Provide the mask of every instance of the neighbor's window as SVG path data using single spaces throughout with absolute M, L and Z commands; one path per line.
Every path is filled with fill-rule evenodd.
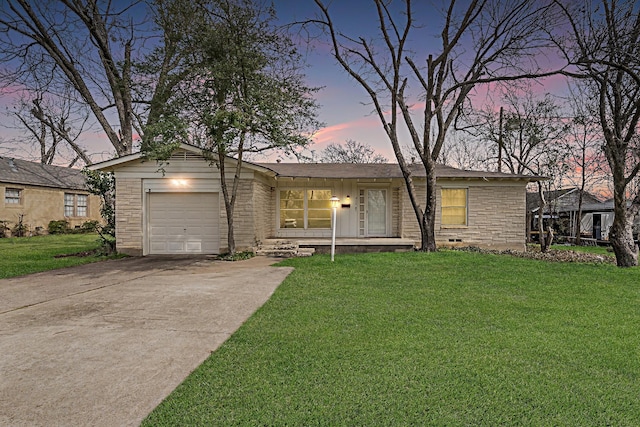
M 21 202 L 22 189 L 10 188 L 5 188 L 5 204 L 20 204 Z
M 64 215 L 68 217 L 86 217 L 87 215 L 88 196 L 83 194 L 79 194 L 65 193 L 64 198 Z
M 443 188 L 441 191 L 441 214 L 441 224 L 446 226 L 459 225 L 467 225 L 467 189 L 451 188 Z
M 316 229 L 325 228 L 331 228 L 331 204 L 332 191 L 324 189 L 304 190 L 300 189 L 280 190 L 280 228 Z

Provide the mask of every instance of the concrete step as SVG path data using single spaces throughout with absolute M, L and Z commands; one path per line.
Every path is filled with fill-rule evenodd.
M 315 248 L 299 248 L 297 244 L 287 240 L 271 239 L 262 242 L 258 247 L 256 251 L 256 255 L 272 256 L 285 258 L 294 257 L 302 257 L 311 256 L 315 252 Z
M 263 250 L 294 250 L 298 248 L 298 245 L 294 244 L 281 244 L 277 245 L 271 244 L 267 244 L 269 245 L 260 245 L 259 248 Z
M 256 255 L 269 256 L 287 258 L 294 257 L 298 256 L 298 251 L 296 250 L 265 250 L 259 249 L 256 251 Z

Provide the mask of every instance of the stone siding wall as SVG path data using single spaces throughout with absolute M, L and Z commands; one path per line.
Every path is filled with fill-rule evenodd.
M 129 255 L 136 256 L 141 256 L 143 253 L 143 237 L 142 180 L 138 178 L 120 178 L 116 180 L 116 247 L 119 252 Z
M 441 246 L 477 246 L 487 248 L 502 249 L 525 250 L 526 217 L 525 190 L 524 184 L 506 185 L 486 185 L 474 183 L 467 186 L 468 194 L 468 219 L 467 226 L 457 227 L 443 227 L 440 222 L 441 216 L 441 208 L 437 208 L 435 230 L 437 244 Z M 420 238 L 419 228 L 405 188 L 402 198 L 403 225 L 402 237 L 412 238 L 419 242 Z M 437 192 L 437 205 L 441 206 L 441 195 L 440 188 L 445 187 L 454 187 L 454 185 L 439 184 Z M 423 183 L 417 190 L 425 192 Z M 455 187 L 463 187 L 457 182 Z
M 253 213 L 255 232 L 255 239 L 259 242 L 269 238 L 275 237 L 275 198 L 275 194 L 274 186 L 266 182 L 257 179 L 253 184 Z
M 234 235 L 236 251 L 242 251 L 252 249 L 255 245 L 256 239 L 253 227 L 254 225 L 253 212 L 254 214 L 253 185 L 252 180 L 246 179 L 241 179 L 238 187 L 238 191 L 234 211 Z M 227 218 L 223 193 L 220 190 L 220 249 L 221 253 L 228 251 L 228 231 Z M 231 182 L 227 183 L 231 186 Z
M 43 187 L 1 183 L 0 188 L 0 220 L 11 229 L 17 225 L 22 214 L 22 223 L 26 227 L 29 235 L 47 234 L 49 221 L 67 220 L 71 228 L 79 227 L 87 221 L 95 220 L 103 222 L 100 213 L 101 201 L 98 196 L 90 194 L 86 191 L 57 189 Z M 81 217 L 75 216 L 65 217 L 64 193 L 88 195 L 87 216 Z M 5 188 L 21 190 L 20 204 L 5 203 Z

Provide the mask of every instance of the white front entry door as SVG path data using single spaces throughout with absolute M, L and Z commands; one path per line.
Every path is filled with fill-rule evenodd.
M 219 253 L 220 234 L 219 229 L 219 208 L 218 193 L 149 193 L 147 210 L 149 254 L 185 254 L 189 253 L 212 254 Z
M 388 198 L 387 189 L 361 189 L 359 196 L 359 219 L 360 235 L 366 237 L 382 237 L 387 236 L 387 202 Z

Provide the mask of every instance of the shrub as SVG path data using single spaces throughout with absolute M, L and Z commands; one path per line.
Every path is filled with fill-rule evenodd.
M 9 225 L 8 227 L 9 221 L 0 220 L 0 238 L 3 238 L 8 237 L 8 233 L 10 229 Z
M 99 221 L 95 220 L 90 220 L 85 222 L 81 225 L 80 229 L 82 233 L 91 233 L 96 232 L 99 226 Z
M 70 226 L 68 221 L 66 220 L 58 220 L 56 221 L 54 220 L 49 222 L 48 227 L 48 233 L 51 234 L 65 234 L 69 232 L 70 230 Z
M 24 214 L 19 214 L 18 217 L 18 221 L 15 226 L 11 229 L 11 235 L 14 237 L 25 237 L 28 233 L 28 225 L 24 224 L 23 220 L 24 216 Z

